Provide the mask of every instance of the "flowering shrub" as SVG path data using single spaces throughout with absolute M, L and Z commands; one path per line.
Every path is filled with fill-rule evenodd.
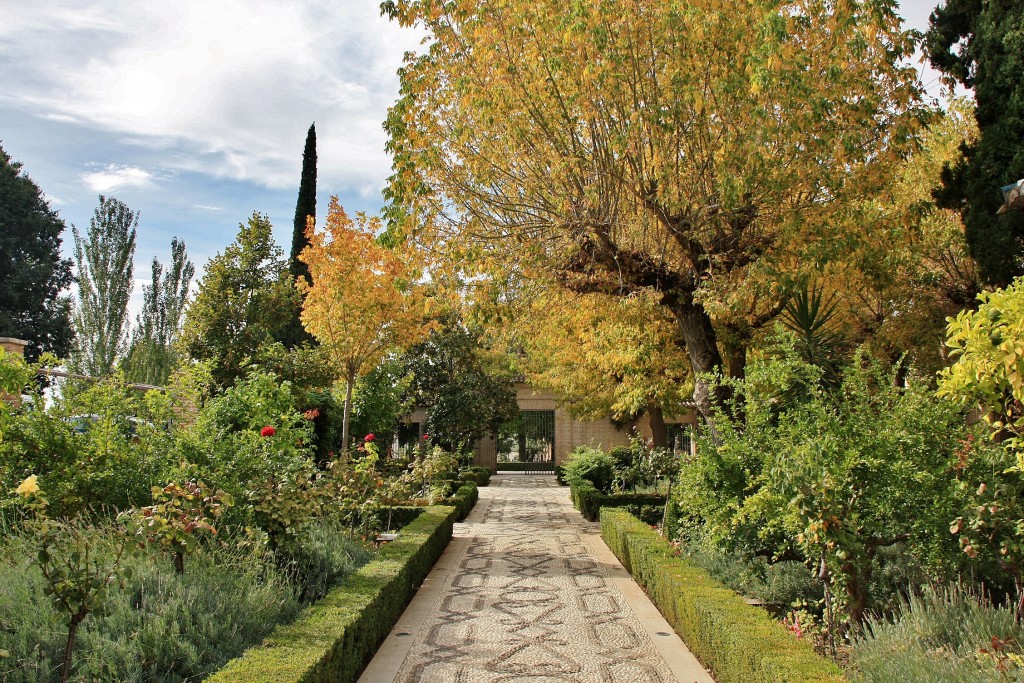
M 312 462 L 312 443 L 313 426 L 296 407 L 291 385 L 268 373 L 256 373 L 208 401 L 200 411 L 194 423 L 179 435 L 178 443 L 182 458 L 191 465 L 184 471 L 168 473 L 167 479 L 200 478 L 234 497 L 239 504 L 230 514 L 235 523 L 249 522 L 239 517 L 252 510 L 246 503 L 245 492 L 256 484 L 291 477 Z

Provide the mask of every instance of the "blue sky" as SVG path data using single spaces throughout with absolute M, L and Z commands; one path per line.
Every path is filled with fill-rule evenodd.
M 418 49 L 419 36 L 380 17 L 377 0 L 306 0 L 286 3 L 275 0 L 139 0 L 35 0 L 0 3 L 0 143 L 37 183 L 66 222 L 65 252 L 70 254 L 72 223 L 84 231 L 101 194 L 116 196 L 141 214 L 135 273 L 137 284 L 147 280 L 153 255 L 167 262 L 171 237 L 182 236 L 200 275 L 207 260 L 231 242 L 238 227 L 255 209 L 270 216 L 278 243 L 288 247 L 307 127 L 315 120 L 318 134 L 318 209 L 322 220 L 329 196 L 337 193 L 347 210 L 377 212 L 390 165 L 381 124 L 398 91 L 397 71 L 405 51 Z M 902 0 L 901 11 L 910 27 L 924 29 L 934 0 Z M 136 286 L 134 309 L 142 295 Z

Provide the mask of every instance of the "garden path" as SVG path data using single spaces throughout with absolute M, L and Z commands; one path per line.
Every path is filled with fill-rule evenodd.
M 557 486 L 553 476 L 503 475 L 492 477 L 490 486 L 480 489 L 481 499 L 465 523 L 457 525 L 454 539 L 361 678 L 359 683 L 555 683 L 670 683 L 713 682 L 599 537 L 599 525 L 585 521 L 569 502 L 568 489 Z

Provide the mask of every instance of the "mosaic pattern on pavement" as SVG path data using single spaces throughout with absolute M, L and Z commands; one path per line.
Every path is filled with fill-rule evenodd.
M 448 576 L 433 609 L 394 681 L 403 683 L 549 683 L 670 683 L 676 680 L 603 567 L 588 549 L 585 534 L 596 534 L 595 526 L 584 521 L 568 502 L 564 489 L 557 488 L 553 477 L 503 477 L 498 485 L 481 489 L 481 494 L 490 500 L 483 523 L 459 525 L 457 533 L 470 537 L 466 550 Z

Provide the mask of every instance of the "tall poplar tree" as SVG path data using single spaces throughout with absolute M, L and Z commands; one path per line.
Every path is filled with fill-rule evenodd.
M 133 286 L 133 265 L 139 216 L 120 200 L 99 195 L 99 202 L 84 239 L 76 227 L 72 227 L 75 244 L 75 258 L 78 274 L 79 301 L 75 311 L 75 326 L 78 337 L 75 351 L 71 356 L 72 369 L 94 376 L 102 376 L 110 373 L 126 350 L 129 329 L 128 304 Z
M 194 264 L 188 259 L 184 241 L 174 237 L 171 244 L 171 262 L 165 273 L 163 266 L 155 256 L 152 263 L 152 279 L 150 284 L 143 286 L 143 308 L 138 317 L 131 344 L 124 364 L 126 374 L 131 381 L 160 385 L 166 382 L 176 362 L 176 355 L 174 345 L 180 330 L 192 278 L 195 272 Z
M 932 13 L 924 47 L 932 65 L 945 74 L 949 83 L 957 83 L 974 90 L 979 137 L 975 143 L 963 147 L 964 159 L 945 168 L 942 175 L 943 187 L 935 193 L 940 207 L 959 210 L 964 219 L 966 242 L 985 282 L 995 286 L 1006 286 L 1018 275 L 1024 274 L 1024 214 L 1018 212 L 996 215 L 1002 201 L 1000 187 L 1024 178 L 1024 28 L 1024 4 L 1016 0 L 948 0 Z
M 36 360 L 41 352 L 47 351 L 63 357 L 69 352 L 73 334 L 70 319 L 70 299 L 62 295 L 72 281 L 71 261 L 60 257 L 61 237 L 66 225 L 43 197 L 40 189 L 22 170 L 22 164 L 14 162 L 0 146 L 0 336 L 19 338 L 30 342 L 25 354 L 30 361 Z

